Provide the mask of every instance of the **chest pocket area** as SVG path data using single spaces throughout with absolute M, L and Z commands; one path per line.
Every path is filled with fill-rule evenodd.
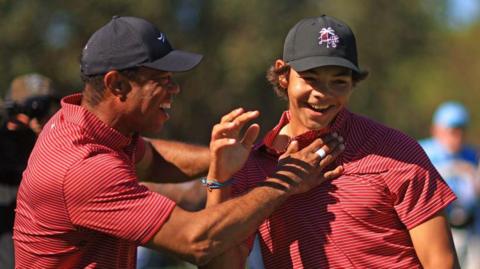
M 344 164 L 344 173 L 338 178 L 333 180 L 332 183 L 335 187 L 334 195 L 338 202 L 334 205 L 337 212 L 343 212 L 350 216 L 360 220 L 368 221 L 389 216 L 393 213 L 393 202 L 389 191 L 385 183 L 384 179 L 388 174 L 388 168 L 377 164 L 367 165 L 362 165 L 359 163 Z

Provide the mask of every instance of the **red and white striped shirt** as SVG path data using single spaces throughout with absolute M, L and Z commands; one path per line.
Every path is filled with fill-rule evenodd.
M 147 242 L 160 228 L 167 219 L 175 206 L 174 202 L 138 184 L 133 160 L 138 142 L 143 143 L 142 139 L 134 139 L 125 136 L 108 126 L 95 116 L 79 105 L 81 100 L 81 94 L 65 97 L 62 101 L 62 108 L 47 124 L 41 134 L 32 152 L 19 189 L 14 230 L 16 268 L 136 268 L 136 246 Z
M 344 109 L 339 114 L 329 131 L 336 132 L 345 138 L 346 144 L 345 150 L 332 166 L 343 165 L 344 169 L 343 175 L 303 194 L 292 196 L 259 227 L 260 241 L 265 268 L 421 268 L 409 235 L 408 230 L 424 222 L 456 198 L 433 167 L 425 154 L 415 140 L 396 130 L 391 129 Z M 274 171 L 280 154 L 271 148 L 272 142 L 282 128 L 290 119 L 287 111 L 282 117 L 279 124 L 267 134 L 264 140 L 254 148 L 244 168 L 235 175 L 236 182 L 233 187 L 233 195 L 239 195 L 254 187 Z M 302 149 L 322 133 L 312 131 L 295 138 Z

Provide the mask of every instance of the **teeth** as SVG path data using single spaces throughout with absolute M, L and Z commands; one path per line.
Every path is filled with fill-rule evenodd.
M 160 108 L 165 109 L 170 109 L 171 107 L 171 103 L 163 103 L 165 104 L 161 104 L 160 107 Z
M 317 110 L 321 110 L 326 109 L 330 107 L 329 105 L 320 105 L 310 104 L 311 107 Z

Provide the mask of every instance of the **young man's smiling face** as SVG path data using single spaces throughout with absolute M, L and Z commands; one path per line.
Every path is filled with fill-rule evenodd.
M 296 136 L 311 130 L 319 130 L 328 127 L 335 118 L 338 113 L 347 105 L 353 89 L 352 70 L 344 67 L 336 66 L 324 66 L 301 72 L 298 72 L 291 68 L 286 81 L 280 76 L 280 83 L 286 86 L 287 93 L 291 118 L 289 127 L 290 135 Z

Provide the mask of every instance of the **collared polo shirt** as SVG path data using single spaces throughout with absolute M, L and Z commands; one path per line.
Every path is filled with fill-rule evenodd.
M 41 133 L 29 159 L 18 194 L 14 233 L 16 264 L 17 268 L 135 268 L 136 258 L 136 246 L 147 243 L 166 221 L 175 206 L 174 202 L 165 197 L 151 191 L 137 182 L 134 157 L 138 142 L 143 143 L 143 140 L 125 136 L 104 123 L 93 114 L 80 106 L 81 94 L 64 97 L 61 103 L 62 107 L 46 125 Z
M 396 130 L 384 126 L 364 117 L 352 113 L 345 109 L 338 114 L 333 124 L 328 130 L 318 131 L 310 131 L 294 139 L 298 141 L 301 149 L 326 132 L 336 132 L 344 138 L 346 147 L 344 151 L 327 170 L 341 164 L 344 168 L 344 173 L 336 179 L 325 182 L 308 192 L 292 196 L 259 226 L 260 247 L 266 268 L 422 268 L 409 235 L 409 230 L 426 221 L 449 204 L 455 197 L 428 159 L 424 152 L 415 140 Z M 234 176 L 233 195 L 240 195 L 254 187 L 274 172 L 281 152 L 276 152 L 272 147 L 272 143 L 281 130 L 289 121 L 289 114 L 285 111 L 277 126 L 266 135 L 263 141 L 255 146 L 245 166 Z

